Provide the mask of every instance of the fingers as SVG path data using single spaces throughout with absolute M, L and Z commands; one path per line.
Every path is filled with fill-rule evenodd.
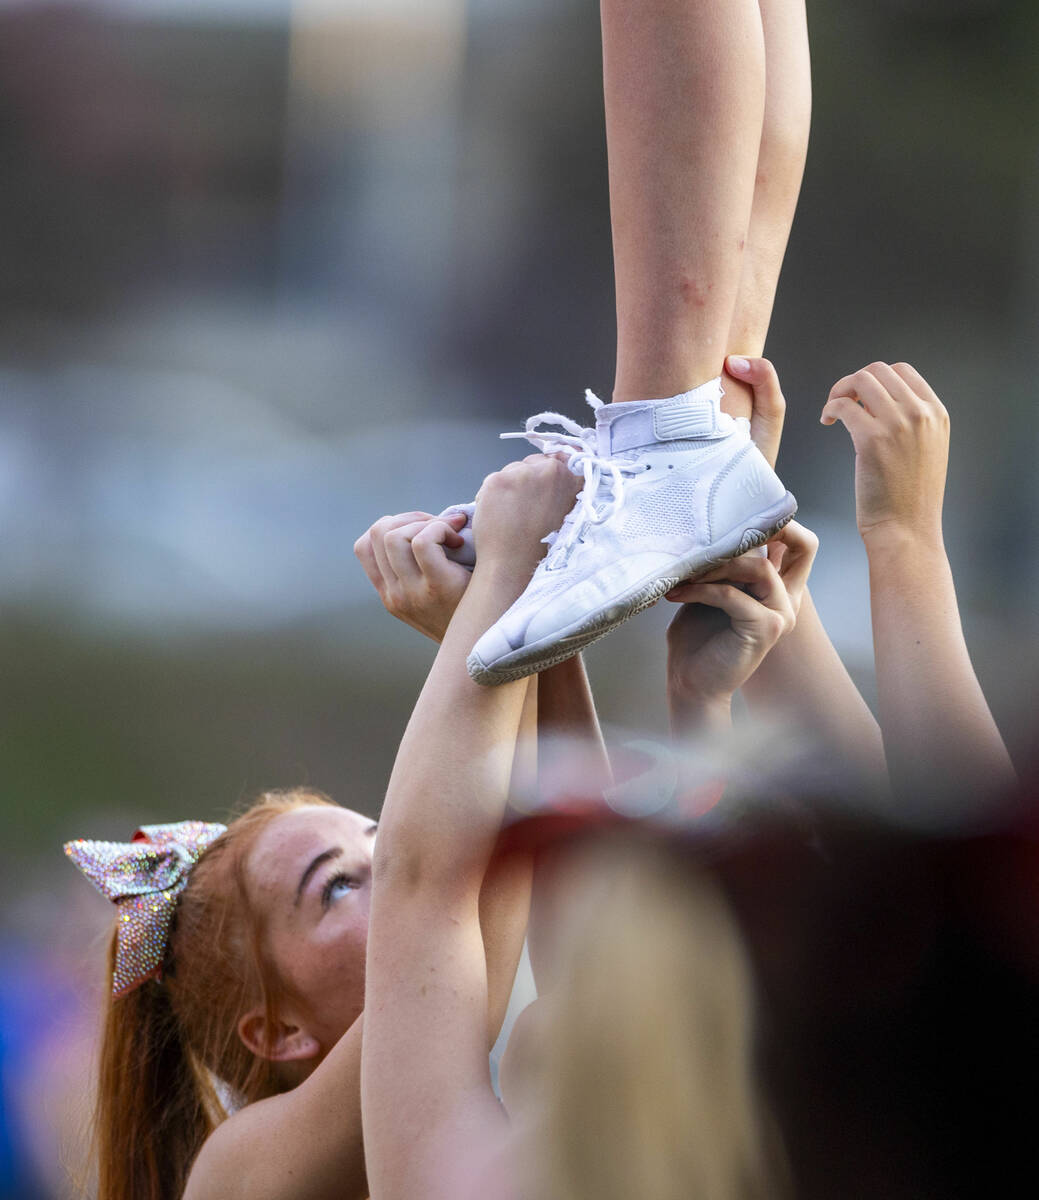
M 370 531 L 372 552 L 379 571 L 387 583 L 392 583 L 397 577 L 386 547 L 386 539 L 397 529 L 424 519 L 431 519 L 431 514 L 413 511 L 384 517 L 374 523 Z
M 779 568 L 780 577 L 797 612 L 818 550 L 819 540 L 816 534 L 797 522 L 791 521 L 771 540 L 785 547 Z
M 667 598 L 677 598 L 680 591 L 682 602 L 706 605 L 724 611 L 730 618 L 734 632 L 740 627 L 758 630 L 766 641 L 773 643 L 795 626 L 795 614 L 782 586 L 769 592 L 770 603 L 756 598 L 732 583 L 709 583 L 693 582 L 674 589 Z M 768 564 L 766 560 L 756 560 Z
M 777 373 L 772 363 L 765 358 L 749 358 L 732 355 L 726 361 L 726 371 L 735 378 L 751 386 L 753 393 L 753 406 L 751 418 L 751 434 L 754 441 L 771 465 L 775 466 L 785 417 L 785 402 Z
M 915 395 L 928 413 L 934 415 L 942 422 L 947 424 L 949 420 L 949 415 L 943 403 L 927 381 L 923 377 L 912 365 L 904 362 L 894 363 L 892 368 L 912 389 Z
M 755 395 L 755 410 L 759 409 L 764 416 L 782 419 L 785 413 L 785 403 L 777 373 L 773 364 L 765 358 L 749 358 L 732 355 L 726 359 L 726 370 L 734 377 L 750 385 Z
M 571 472 L 565 462 L 551 455 L 537 454 L 521 462 L 513 462 L 485 478 L 478 492 L 474 526 L 479 544 L 479 560 L 485 562 L 501 554 L 514 556 L 517 551 L 527 558 L 540 558 L 545 550 L 540 541 L 549 532 L 560 527 L 582 484 L 582 478 Z
M 900 373 L 896 372 L 892 366 L 884 362 L 875 362 L 867 369 L 869 374 L 879 382 L 897 407 L 916 404 L 920 402 L 914 390 Z
M 728 561 L 692 581 L 697 583 L 728 582 L 744 584 L 756 598 L 762 599 L 770 589 L 780 586 L 780 576 L 774 565 L 766 558 L 748 554 Z M 687 584 L 680 584 L 669 596 L 682 590 Z
M 892 366 L 885 363 L 875 363 L 868 369 L 884 386 L 895 403 L 897 415 L 895 419 L 915 426 L 924 423 L 935 417 L 948 418 L 945 410 L 937 396 L 916 369 L 905 363 Z
M 766 608 L 782 617 L 781 633 L 793 627 L 795 612 L 784 580 L 769 559 L 747 555 L 731 560 L 715 570 L 692 582 L 680 585 L 667 594 L 669 600 L 686 603 L 704 603 L 724 609 L 731 617 L 752 620 L 757 609 Z M 751 603 L 731 601 L 730 592 L 734 592 Z M 705 593 L 702 588 L 710 589 Z
M 432 518 L 397 526 L 386 533 L 382 545 L 391 571 L 399 582 L 415 582 L 421 574 L 442 574 L 446 561 L 442 549 L 446 544 L 456 548 L 463 542 L 455 527 L 465 522 L 465 514 L 456 514 L 447 518 Z
M 522 460 L 523 463 L 532 464 L 543 463 L 546 459 L 559 462 L 565 465 L 568 465 L 568 458 L 566 454 L 561 451 L 549 454 L 542 452 L 535 453 L 525 456 Z
M 471 513 L 464 511 L 471 506 L 464 506 L 464 510 L 461 506 L 453 511 L 445 510 L 436 519 L 448 524 L 449 530 L 444 542 L 447 547 L 456 549 L 465 543 L 461 531 L 471 519 Z
M 838 381 L 831 390 L 820 419 L 822 424 L 829 425 L 840 419 L 854 437 L 872 427 L 869 417 L 883 425 L 897 426 L 907 422 L 914 423 L 937 416 L 940 420 L 947 420 L 947 414 L 939 398 L 915 368 L 904 362 L 892 365 L 879 361 Z
M 567 456 L 561 452 L 549 454 L 538 452 L 526 456 L 522 459 L 510 461 L 498 470 L 485 477 L 484 485 L 502 477 L 508 478 L 513 477 L 522 478 L 531 470 L 536 473 L 564 478 L 577 479 L 569 470 Z
M 385 539 L 388 534 L 404 526 L 433 519 L 431 514 L 419 511 L 411 511 L 385 516 L 376 521 L 357 541 L 354 546 L 354 552 L 372 583 L 378 589 L 383 582 L 390 582 L 396 577 L 385 549 Z
M 876 419 L 891 418 L 896 408 L 894 401 L 884 385 L 874 372 L 874 368 L 884 364 L 874 364 L 839 380 L 831 389 L 827 403 L 823 408 L 822 424 L 833 424 L 832 420 L 826 418 L 831 415 L 848 423 L 844 415 L 831 413 L 830 407 L 833 402 L 846 399 L 857 402 L 868 415 Z
M 854 441 L 865 435 L 876 421 L 865 408 L 848 395 L 831 396 L 824 406 L 820 419 L 823 425 L 832 425 L 837 421 L 843 423 Z
M 892 368 L 912 389 L 918 397 L 927 402 L 943 407 L 941 401 L 930 385 L 912 365 L 904 362 L 894 363 Z
M 692 582 L 680 585 L 667 594 L 667 599 L 677 603 L 706 603 L 694 589 L 699 585 L 729 584 L 741 586 L 743 593 L 764 606 L 787 616 L 796 616 L 818 547 L 818 537 L 798 522 L 790 522 L 770 540 L 769 550 L 778 549 L 781 553 L 767 559 L 748 554 L 730 560 Z
M 431 580 L 435 581 L 443 576 L 453 574 L 459 569 L 457 565 L 446 558 L 442 550 L 445 545 L 456 547 L 462 541 L 457 532 L 447 520 L 435 519 L 427 523 L 411 537 L 410 549 L 419 572 Z
M 434 522 L 419 521 L 397 527 L 387 532 L 382 545 L 392 576 L 402 583 L 416 578 L 422 573 L 412 550 L 412 540 L 429 524 Z
M 460 531 L 467 523 L 469 519 L 465 513 L 456 513 L 449 516 L 437 518 L 448 526 L 442 543 L 451 549 L 458 549 L 465 543 Z
M 444 545 L 461 540 L 457 531 L 468 519 L 465 511 L 438 518 L 423 512 L 409 512 L 381 518 L 355 543 L 355 552 L 384 606 L 390 614 L 436 641 L 440 641 L 458 601 L 469 581 L 469 570 L 445 557 Z

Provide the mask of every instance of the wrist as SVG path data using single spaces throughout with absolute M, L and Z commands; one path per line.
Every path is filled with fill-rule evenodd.
M 406 621 L 412 628 L 438 645 L 442 643 L 446 630 L 446 626 L 434 626 L 423 623 L 418 623 L 414 621 Z
M 879 538 L 866 544 L 872 602 L 875 608 L 876 604 L 903 606 L 910 603 L 923 603 L 934 607 L 943 596 L 948 601 L 953 584 L 950 564 L 941 538 L 908 536 Z
M 499 558 L 489 556 L 479 559 L 474 568 L 470 588 L 475 585 L 479 587 L 511 590 L 516 589 L 517 596 L 526 588 L 537 565 L 537 559 L 529 560 L 521 556 L 511 556 L 505 555 Z
M 941 523 L 913 525 L 890 521 L 886 521 L 864 529 L 860 527 L 860 534 L 869 557 L 897 558 L 901 556 L 945 555 Z
M 668 700 L 673 732 L 688 731 L 693 728 L 704 729 L 728 729 L 731 725 L 732 693 L 703 691 L 687 685 L 680 680 L 670 679 L 668 689 Z

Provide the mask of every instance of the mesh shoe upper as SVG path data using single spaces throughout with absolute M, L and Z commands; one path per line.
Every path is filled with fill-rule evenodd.
M 469 665 L 476 679 L 494 671 L 497 662 L 532 650 L 532 670 L 539 669 L 539 657 L 561 661 L 555 642 L 591 640 L 650 602 L 675 583 L 713 565 L 712 554 L 730 558 L 747 541 L 756 542 L 792 515 L 796 505 L 752 442 L 747 421 L 736 421 L 719 411 L 720 381 L 671 400 L 604 406 L 588 394 L 597 416 L 596 429 L 583 429 L 561 415 L 547 412 L 530 419 L 521 435 L 547 453 L 565 453 L 571 470 L 584 476 L 585 485 L 560 530 L 546 538 L 550 548 L 522 595 L 475 646 Z M 564 433 L 539 428 L 546 423 L 558 424 Z

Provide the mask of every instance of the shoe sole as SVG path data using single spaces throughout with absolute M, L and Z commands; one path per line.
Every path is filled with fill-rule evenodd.
M 577 621 L 562 633 L 519 648 L 489 667 L 473 651 L 467 658 L 467 669 L 474 681 L 485 686 L 493 686 L 523 678 L 561 663 L 607 635 L 620 624 L 653 604 L 673 588 L 765 543 L 789 522 L 797 512 L 797 502 L 788 491 L 784 498 L 771 508 L 755 516 L 753 526 L 741 525 L 714 543 L 675 561 L 665 575 L 647 576 L 610 602 L 609 606 Z

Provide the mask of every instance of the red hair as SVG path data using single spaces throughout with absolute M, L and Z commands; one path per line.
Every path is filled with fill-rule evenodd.
M 272 1061 L 249 1051 L 237 1034 L 238 1021 L 252 1006 L 263 1005 L 267 1029 L 275 1029 L 280 982 L 262 952 L 264 929 L 246 887 L 246 862 L 260 834 L 279 816 L 303 807 L 334 804 L 320 792 L 295 789 L 262 794 L 200 857 L 178 902 L 161 983 L 151 979 L 125 997 L 109 997 L 102 1036 L 96 1118 L 96 1141 L 99 1171 L 99 1200 L 179 1200 L 192 1164 L 207 1135 L 235 1108 L 285 1089 Z M 108 971 L 114 963 L 114 934 Z

